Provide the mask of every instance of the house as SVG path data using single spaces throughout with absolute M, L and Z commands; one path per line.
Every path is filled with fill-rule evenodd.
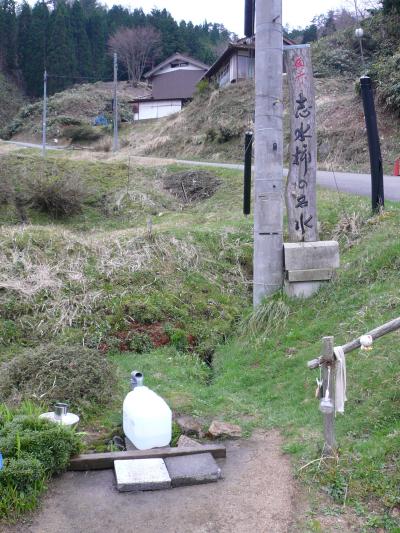
M 230 43 L 223 53 L 204 75 L 204 79 L 210 80 L 215 80 L 218 84 L 220 88 L 230 83 L 235 83 L 241 80 L 250 79 L 254 79 L 255 67 L 255 37 L 248 39 L 241 39 L 234 43 Z M 283 45 L 289 45 L 295 44 L 289 39 L 283 36 Z
M 193 97 L 197 84 L 202 78 L 209 68 L 209 66 L 197 60 L 181 54 L 176 53 L 155 67 L 144 76 L 151 85 L 152 89 L 151 97 L 139 98 L 134 101 L 134 109 L 135 120 L 160 118 L 180 111 L 185 103 Z

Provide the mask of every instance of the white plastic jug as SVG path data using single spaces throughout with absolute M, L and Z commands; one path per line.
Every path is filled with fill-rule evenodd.
M 123 404 L 123 429 L 125 434 L 138 450 L 143 450 L 166 446 L 170 443 L 172 435 L 172 414 L 171 410 L 164 400 L 153 391 L 147 387 L 143 385 L 143 376 L 140 372 L 134 371 L 131 375 L 131 381 L 133 389 L 126 397 Z

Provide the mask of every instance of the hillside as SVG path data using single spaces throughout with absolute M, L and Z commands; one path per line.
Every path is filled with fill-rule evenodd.
M 138 155 L 156 155 L 166 157 L 190 158 L 223 161 L 241 161 L 243 157 L 243 134 L 252 118 L 254 107 L 254 88 L 250 81 L 196 96 L 192 103 L 187 106 L 181 114 L 169 117 L 151 124 L 136 124 L 128 137 L 131 151 Z M 350 170 L 362 172 L 369 172 L 369 158 L 362 103 L 355 90 L 355 85 L 352 79 L 339 77 L 335 79 L 315 79 L 316 91 L 319 161 L 320 169 Z M 385 172 L 392 173 L 394 159 L 399 156 L 400 126 L 398 121 L 388 112 L 378 109 L 379 123 Z M 286 110 L 285 115 L 285 137 L 288 145 L 288 119 Z
M 6 76 L 0 71 L 0 123 L 2 126 L 11 122 L 20 109 L 26 102 L 26 98 L 23 93 L 11 79 Z
M 318 498 L 327 495 L 324 505 L 313 502 L 312 519 L 306 519 L 300 531 L 328 530 L 333 516 L 356 521 L 358 529 L 394 531 L 398 525 L 399 493 L 399 383 L 398 332 L 377 341 L 373 352 L 355 352 L 348 357 L 348 401 L 345 415 L 336 419 L 340 452 L 337 460 L 319 461 L 323 427 L 314 394 L 316 373 L 308 370 L 305 362 L 319 354 L 323 335 L 334 335 L 337 343 L 345 342 L 400 314 L 398 275 L 400 250 L 398 241 L 387 238 L 396 233 L 400 222 L 400 207 L 388 204 L 385 213 L 371 217 L 368 200 L 320 190 L 318 194 L 321 239 L 339 238 L 342 264 L 335 280 L 307 302 L 289 300 L 279 294 L 268 300 L 253 314 L 251 308 L 252 220 L 241 216 L 242 173 L 220 169 L 206 176 L 187 167 L 139 165 L 133 160 L 89 162 L 58 153 L 49 155 L 45 164 L 40 156 L 28 150 L 12 152 L 2 158 L 2 184 L 0 208 L 0 331 L 1 361 L 19 361 L 18 357 L 39 353 L 53 361 L 54 347 L 68 346 L 69 353 L 105 356 L 117 371 L 118 384 L 112 397 L 103 395 L 104 407 L 84 399 L 91 390 L 76 391 L 70 405 L 82 415 L 82 426 L 91 436 L 98 427 L 96 449 L 105 449 L 110 436 L 120 431 L 122 399 L 128 387 L 129 372 L 136 367 L 144 371 L 149 385 L 165 397 L 176 413 L 194 414 L 206 425 L 214 417 L 240 423 L 247 433 L 257 427 L 278 427 L 285 437 L 285 451 L 291 454 L 297 471 L 302 466 L 301 479 Z M 44 389 L 43 403 L 50 402 L 54 378 L 46 387 L 34 367 L 23 373 L 24 387 L 13 400 L 33 399 Z M 70 205 L 78 198 L 80 208 L 58 217 L 39 199 L 50 195 L 55 183 Z M 0 400 L 10 402 L 6 387 L 0 387 Z M 189 188 L 194 177 L 204 193 Z M 187 199 L 178 185 L 184 181 Z M 1 368 L 11 380 L 8 365 Z
M 52 96 L 48 100 L 48 124 L 47 133 L 51 144 L 53 138 L 62 139 L 77 131 L 78 135 L 81 127 L 81 137 L 78 141 L 85 141 L 103 137 L 110 133 L 110 128 L 100 126 L 95 128 L 91 127 L 96 116 L 105 115 L 111 127 L 112 121 L 112 110 L 113 84 L 109 82 L 98 82 L 93 84 L 86 84 L 78 85 Z M 0 131 L 3 138 L 36 142 L 41 142 L 41 125 L 43 104 L 41 99 L 36 102 L 24 106 L 9 124 Z M 135 88 L 124 82 L 118 82 L 118 97 L 122 122 L 133 121 L 131 100 L 150 93 L 144 83 Z
M 254 105 L 253 83 L 246 82 L 196 95 L 194 99 L 181 113 L 156 121 L 145 121 L 133 123 L 132 106 L 129 101 L 138 96 L 146 94 L 148 90 L 144 85 L 134 89 L 124 82 L 119 83 L 119 98 L 123 122 L 121 132 L 122 154 L 205 160 L 241 162 L 243 151 L 243 133 L 252 121 Z M 319 168 L 324 169 L 347 170 L 363 172 L 369 172 L 369 159 L 362 103 L 352 79 L 340 77 L 334 79 L 315 79 L 316 90 L 319 157 Z M 77 131 L 77 139 L 73 140 L 74 145 L 89 145 L 96 150 L 109 150 L 111 145 L 112 128 L 90 127 L 94 117 L 102 113 L 111 121 L 111 107 L 112 85 L 99 82 L 95 84 L 84 84 L 55 95 L 49 98 L 48 139 L 58 138 L 61 144 L 67 143 L 72 132 Z M 3 137 L 40 143 L 42 103 L 39 101 L 22 109 L 14 120 L 3 132 Z M 400 155 L 400 125 L 395 116 L 378 105 L 378 116 L 385 173 L 392 173 L 394 160 Z M 285 111 L 285 137 L 288 145 L 288 119 Z

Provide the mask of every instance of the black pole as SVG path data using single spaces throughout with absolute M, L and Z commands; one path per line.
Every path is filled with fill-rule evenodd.
M 253 36 L 255 32 L 255 0 L 245 0 L 245 16 L 244 33 L 247 38 L 249 38 Z
M 251 184 L 252 162 L 252 154 L 253 132 L 247 131 L 245 134 L 245 143 L 244 166 L 244 189 L 243 212 L 245 215 L 249 215 L 251 210 Z
M 370 156 L 371 176 L 371 191 L 372 209 L 375 211 L 384 206 L 384 193 L 383 172 L 382 159 L 376 113 L 374 102 L 374 98 L 370 76 L 362 76 L 360 79 L 364 110 Z

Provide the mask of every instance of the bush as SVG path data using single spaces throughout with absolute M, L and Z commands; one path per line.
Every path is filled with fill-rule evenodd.
M 68 138 L 73 142 L 86 141 L 94 141 L 99 139 L 103 136 L 103 132 L 96 129 L 91 126 L 86 124 L 80 125 L 73 125 L 66 127 L 63 131 L 63 137 Z
M 81 179 L 78 175 L 70 174 L 72 175 L 54 176 L 44 176 L 28 179 L 25 192 L 26 203 L 39 210 L 55 218 L 59 218 L 73 215 L 81 212 L 83 203 L 87 195 L 87 193 Z
M 375 82 L 379 101 L 386 107 L 392 110 L 398 115 L 400 115 L 400 47 L 393 55 L 386 57 L 382 57 L 373 64 L 370 71 L 371 76 Z
M 111 400 L 116 382 L 116 375 L 113 365 L 101 354 L 94 350 L 80 346 L 58 346 L 50 344 L 33 349 L 28 349 L 0 366 L 0 374 L 2 378 L 0 382 L 0 401 L 18 403 L 26 399 L 43 400 L 50 404 L 56 401 L 66 401 L 76 408 L 87 408 L 92 402 L 98 405 L 107 404 Z
M 80 452 L 82 446 L 79 436 L 71 429 L 39 418 L 37 413 L 28 415 L 23 413 L 27 411 L 35 412 L 34 407 L 25 405 L 23 410 L 14 412 L 3 407 L 0 410 L 0 449 L 4 457 L 4 463 L 3 468 L 0 472 L 0 519 L 10 517 L 15 518 L 24 511 L 31 510 L 36 506 L 40 494 L 45 488 L 45 482 L 53 474 L 63 471 L 67 466 L 72 456 Z

